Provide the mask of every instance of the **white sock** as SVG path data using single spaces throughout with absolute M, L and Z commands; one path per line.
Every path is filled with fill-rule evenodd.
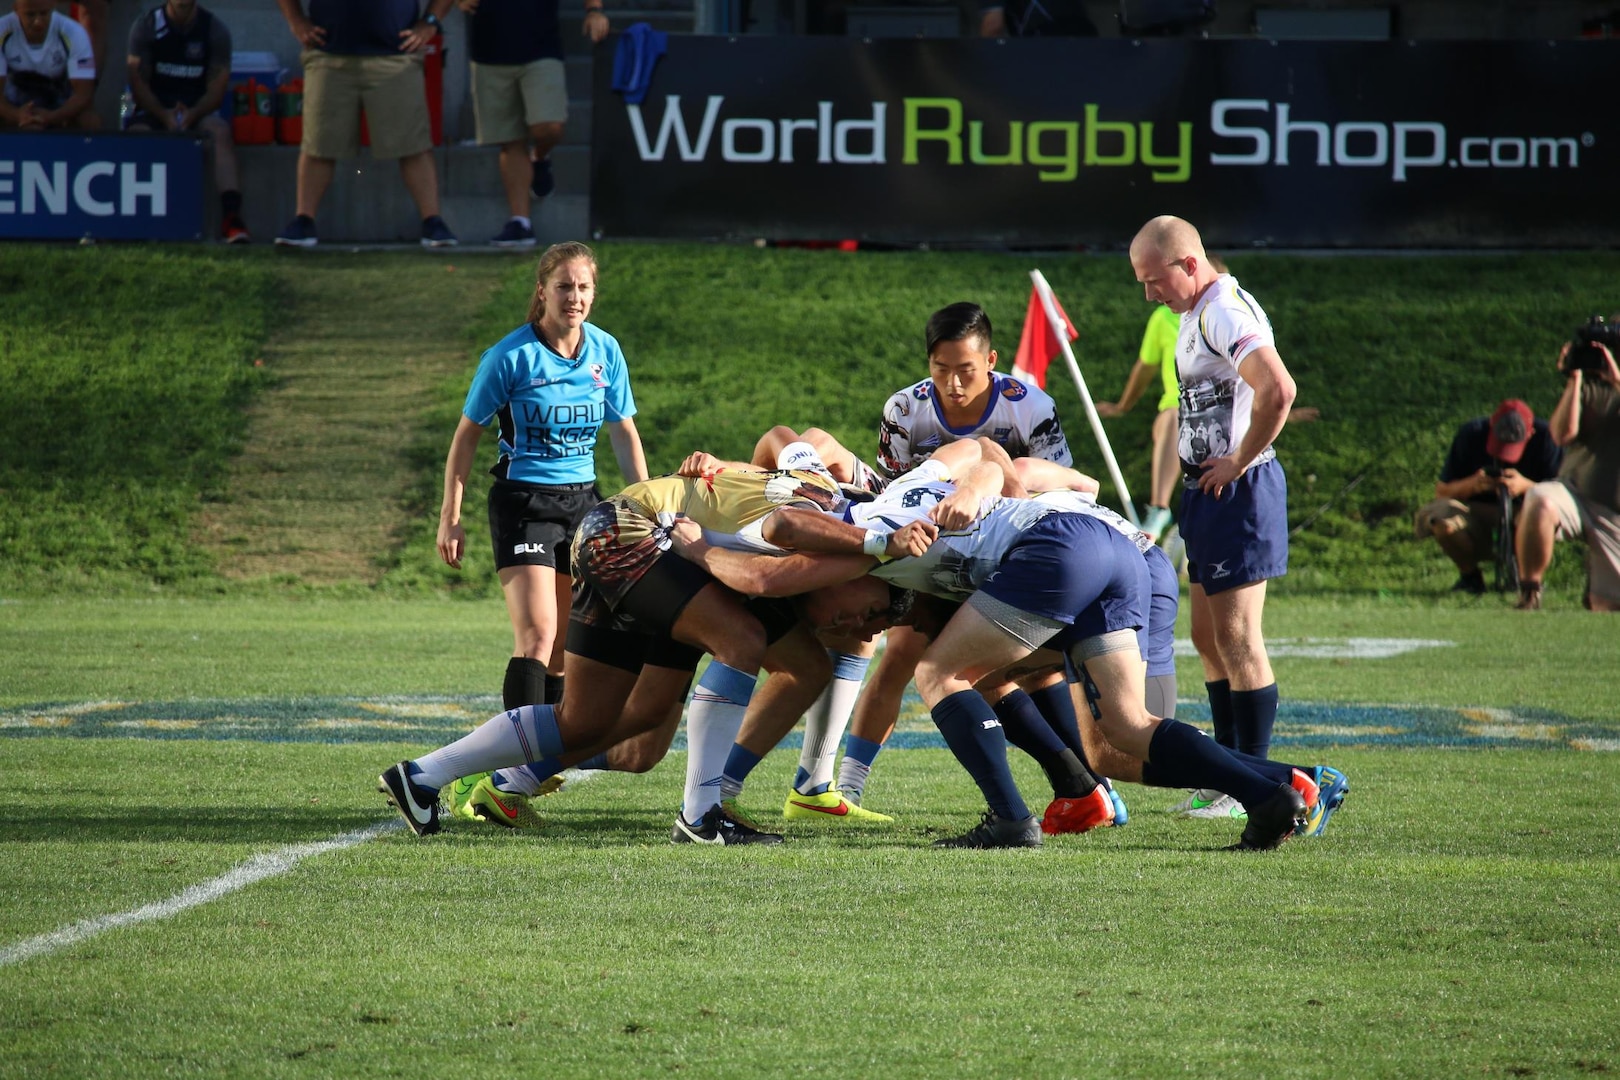
M 835 676 L 806 714 L 804 741 L 794 787 L 800 794 L 820 794 L 832 785 L 837 751 L 858 698 L 869 659 L 855 654 L 830 653 L 835 665 Z
M 496 715 L 459 740 L 417 759 L 412 763 L 421 771 L 411 778 L 423 786 L 439 788 L 459 777 L 527 763 L 545 756 L 559 756 L 563 751 L 552 707 L 548 705 L 526 705 Z
M 688 761 L 682 815 L 688 823 L 695 823 L 720 801 L 722 777 L 733 744 L 740 730 L 757 676 L 744 673 L 717 661 L 711 661 L 694 691 L 687 716 Z
M 515 215 L 510 219 L 519 224 L 522 228 L 527 230 L 532 229 L 532 223 L 530 218 L 525 216 Z

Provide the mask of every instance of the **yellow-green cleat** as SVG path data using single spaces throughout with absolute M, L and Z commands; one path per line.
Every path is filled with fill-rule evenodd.
M 815 795 L 804 795 L 792 790 L 784 802 L 783 817 L 788 820 L 874 824 L 892 823 L 894 819 L 890 816 L 864 809 L 835 788 Z
M 563 783 L 561 776 L 553 776 L 544 781 L 534 797 L 496 790 L 490 774 L 482 774 L 471 787 L 464 799 L 457 801 L 453 814 L 464 820 L 487 823 L 515 829 L 533 829 L 543 827 L 545 822 L 531 807 L 532 798 L 547 796 L 560 788 Z
M 492 775 L 488 772 L 482 772 L 458 778 L 443 789 L 443 796 L 447 802 L 450 815 L 457 818 L 471 819 L 470 814 L 464 809 L 478 783 Z

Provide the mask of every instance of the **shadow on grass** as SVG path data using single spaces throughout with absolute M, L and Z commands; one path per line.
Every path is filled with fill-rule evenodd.
M 301 843 L 318 842 L 386 820 L 381 813 L 324 810 L 317 807 L 280 808 L 262 807 L 176 809 L 158 806 L 133 806 L 95 811 L 18 808 L 10 813 L 5 843 L 96 842 L 159 842 L 234 843 L 250 842 Z

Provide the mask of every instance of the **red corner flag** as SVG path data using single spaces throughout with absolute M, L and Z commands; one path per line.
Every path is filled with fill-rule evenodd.
M 1060 354 L 1062 348 L 1054 328 L 1050 325 L 1044 307 L 1036 290 L 1032 287 L 1024 324 L 1013 367 L 1013 375 L 1044 389 L 1047 368 L 1052 358 Z M 1069 341 L 1075 340 L 1079 335 L 1054 295 L 1053 304 L 1063 322 L 1063 329 Z

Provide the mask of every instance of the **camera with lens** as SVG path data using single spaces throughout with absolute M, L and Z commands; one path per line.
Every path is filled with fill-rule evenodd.
M 1571 346 L 1560 367 L 1561 373 L 1568 375 L 1578 370 L 1603 374 L 1607 372 L 1607 366 L 1598 344 L 1605 345 L 1620 361 L 1620 323 L 1607 323 L 1602 316 L 1594 315 L 1582 326 L 1576 330 L 1571 340 Z

